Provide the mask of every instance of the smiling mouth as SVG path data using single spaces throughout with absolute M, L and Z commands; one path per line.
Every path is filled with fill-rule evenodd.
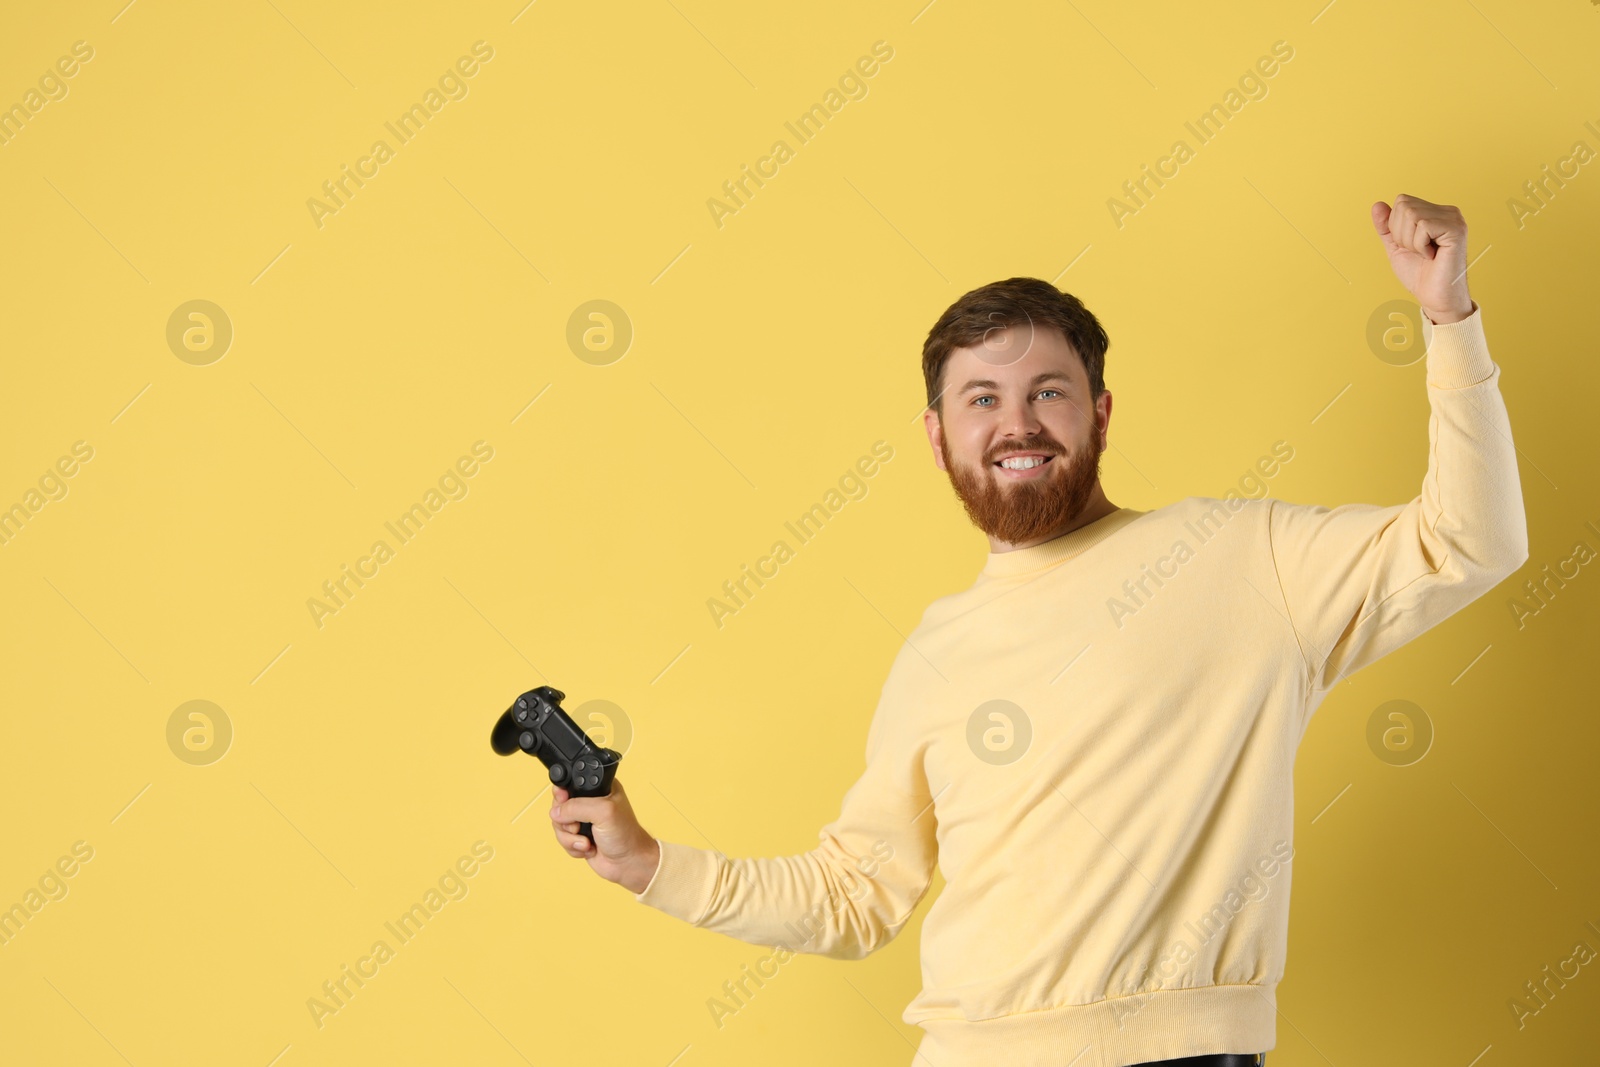
M 1004 466 L 1005 460 L 1013 458 L 1012 456 L 1004 456 L 999 460 L 993 462 L 992 466 L 1007 471 L 1015 473 L 1026 473 L 1033 470 L 1037 470 L 1049 463 L 1055 457 L 1047 455 L 1043 456 L 1031 455 L 1023 458 L 1034 460 L 1033 466 L 1015 467 Z

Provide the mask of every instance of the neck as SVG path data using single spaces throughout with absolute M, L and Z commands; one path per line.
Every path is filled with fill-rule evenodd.
M 1081 512 L 1051 532 L 1034 540 L 1018 543 L 1001 542 L 992 536 L 988 537 L 991 553 L 1003 553 L 1033 547 L 1064 535 L 1103 518 L 1120 509 L 1107 499 L 1101 486 L 1097 481 L 1092 495 Z

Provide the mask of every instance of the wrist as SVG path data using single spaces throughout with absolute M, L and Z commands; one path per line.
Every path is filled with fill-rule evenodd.
M 1458 322 L 1470 316 L 1476 309 L 1475 303 L 1469 299 L 1464 307 L 1459 305 L 1446 309 L 1437 310 L 1425 307 L 1421 309 L 1430 322 L 1436 325 L 1444 325 Z
M 618 879 L 618 883 L 636 895 L 642 893 L 653 879 L 660 863 L 661 851 L 659 840 L 651 837 L 648 846 L 644 848 Z

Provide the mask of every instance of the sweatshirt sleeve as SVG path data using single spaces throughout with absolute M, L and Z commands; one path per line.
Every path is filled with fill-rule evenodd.
M 844 959 L 861 959 L 895 938 L 929 887 L 936 858 L 935 817 L 920 753 L 896 724 L 907 716 L 894 682 L 906 653 L 902 648 L 868 731 L 865 770 L 844 796 L 839 816 L 819 830 L 819 846 L 803 854 L 773 858 L 730 858 L 716 851 L 661 840 L 658 869 L 636 900 L 694 925 L 754 944 Z
M 1283 599 L 1315 691 L 1331 689 L 1342 678 L 1392 652 L 1462 608 L 1518 569 L 1528 557 L 1526 519 L 1507 411 L 1498 387 L 1500 368 L 1491 360 L 1476 302 L 1471 314 L 1458 322 L 1439 325 L 1422 316 L 1430 413 L 1428 463 L 1420 494 L 1408 503 L 1386 507 L 1352 503 L 1334 508 L 1269 502 L 1268 540 Z

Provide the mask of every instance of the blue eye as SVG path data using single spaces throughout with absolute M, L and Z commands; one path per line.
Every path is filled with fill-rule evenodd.
M 984 394 L 973 399 L 971 403 L 976 406 L 994 406 L 992 405 L 980 405 L 978 401 L 987 400 L 995 400 L 992 394 Z M 1044 394 L 1051 393 L 1062 395 L 1062 391 L 1054 388 L 1048 388 L 1040 391 L 1038 395 L 1043 396 Z

